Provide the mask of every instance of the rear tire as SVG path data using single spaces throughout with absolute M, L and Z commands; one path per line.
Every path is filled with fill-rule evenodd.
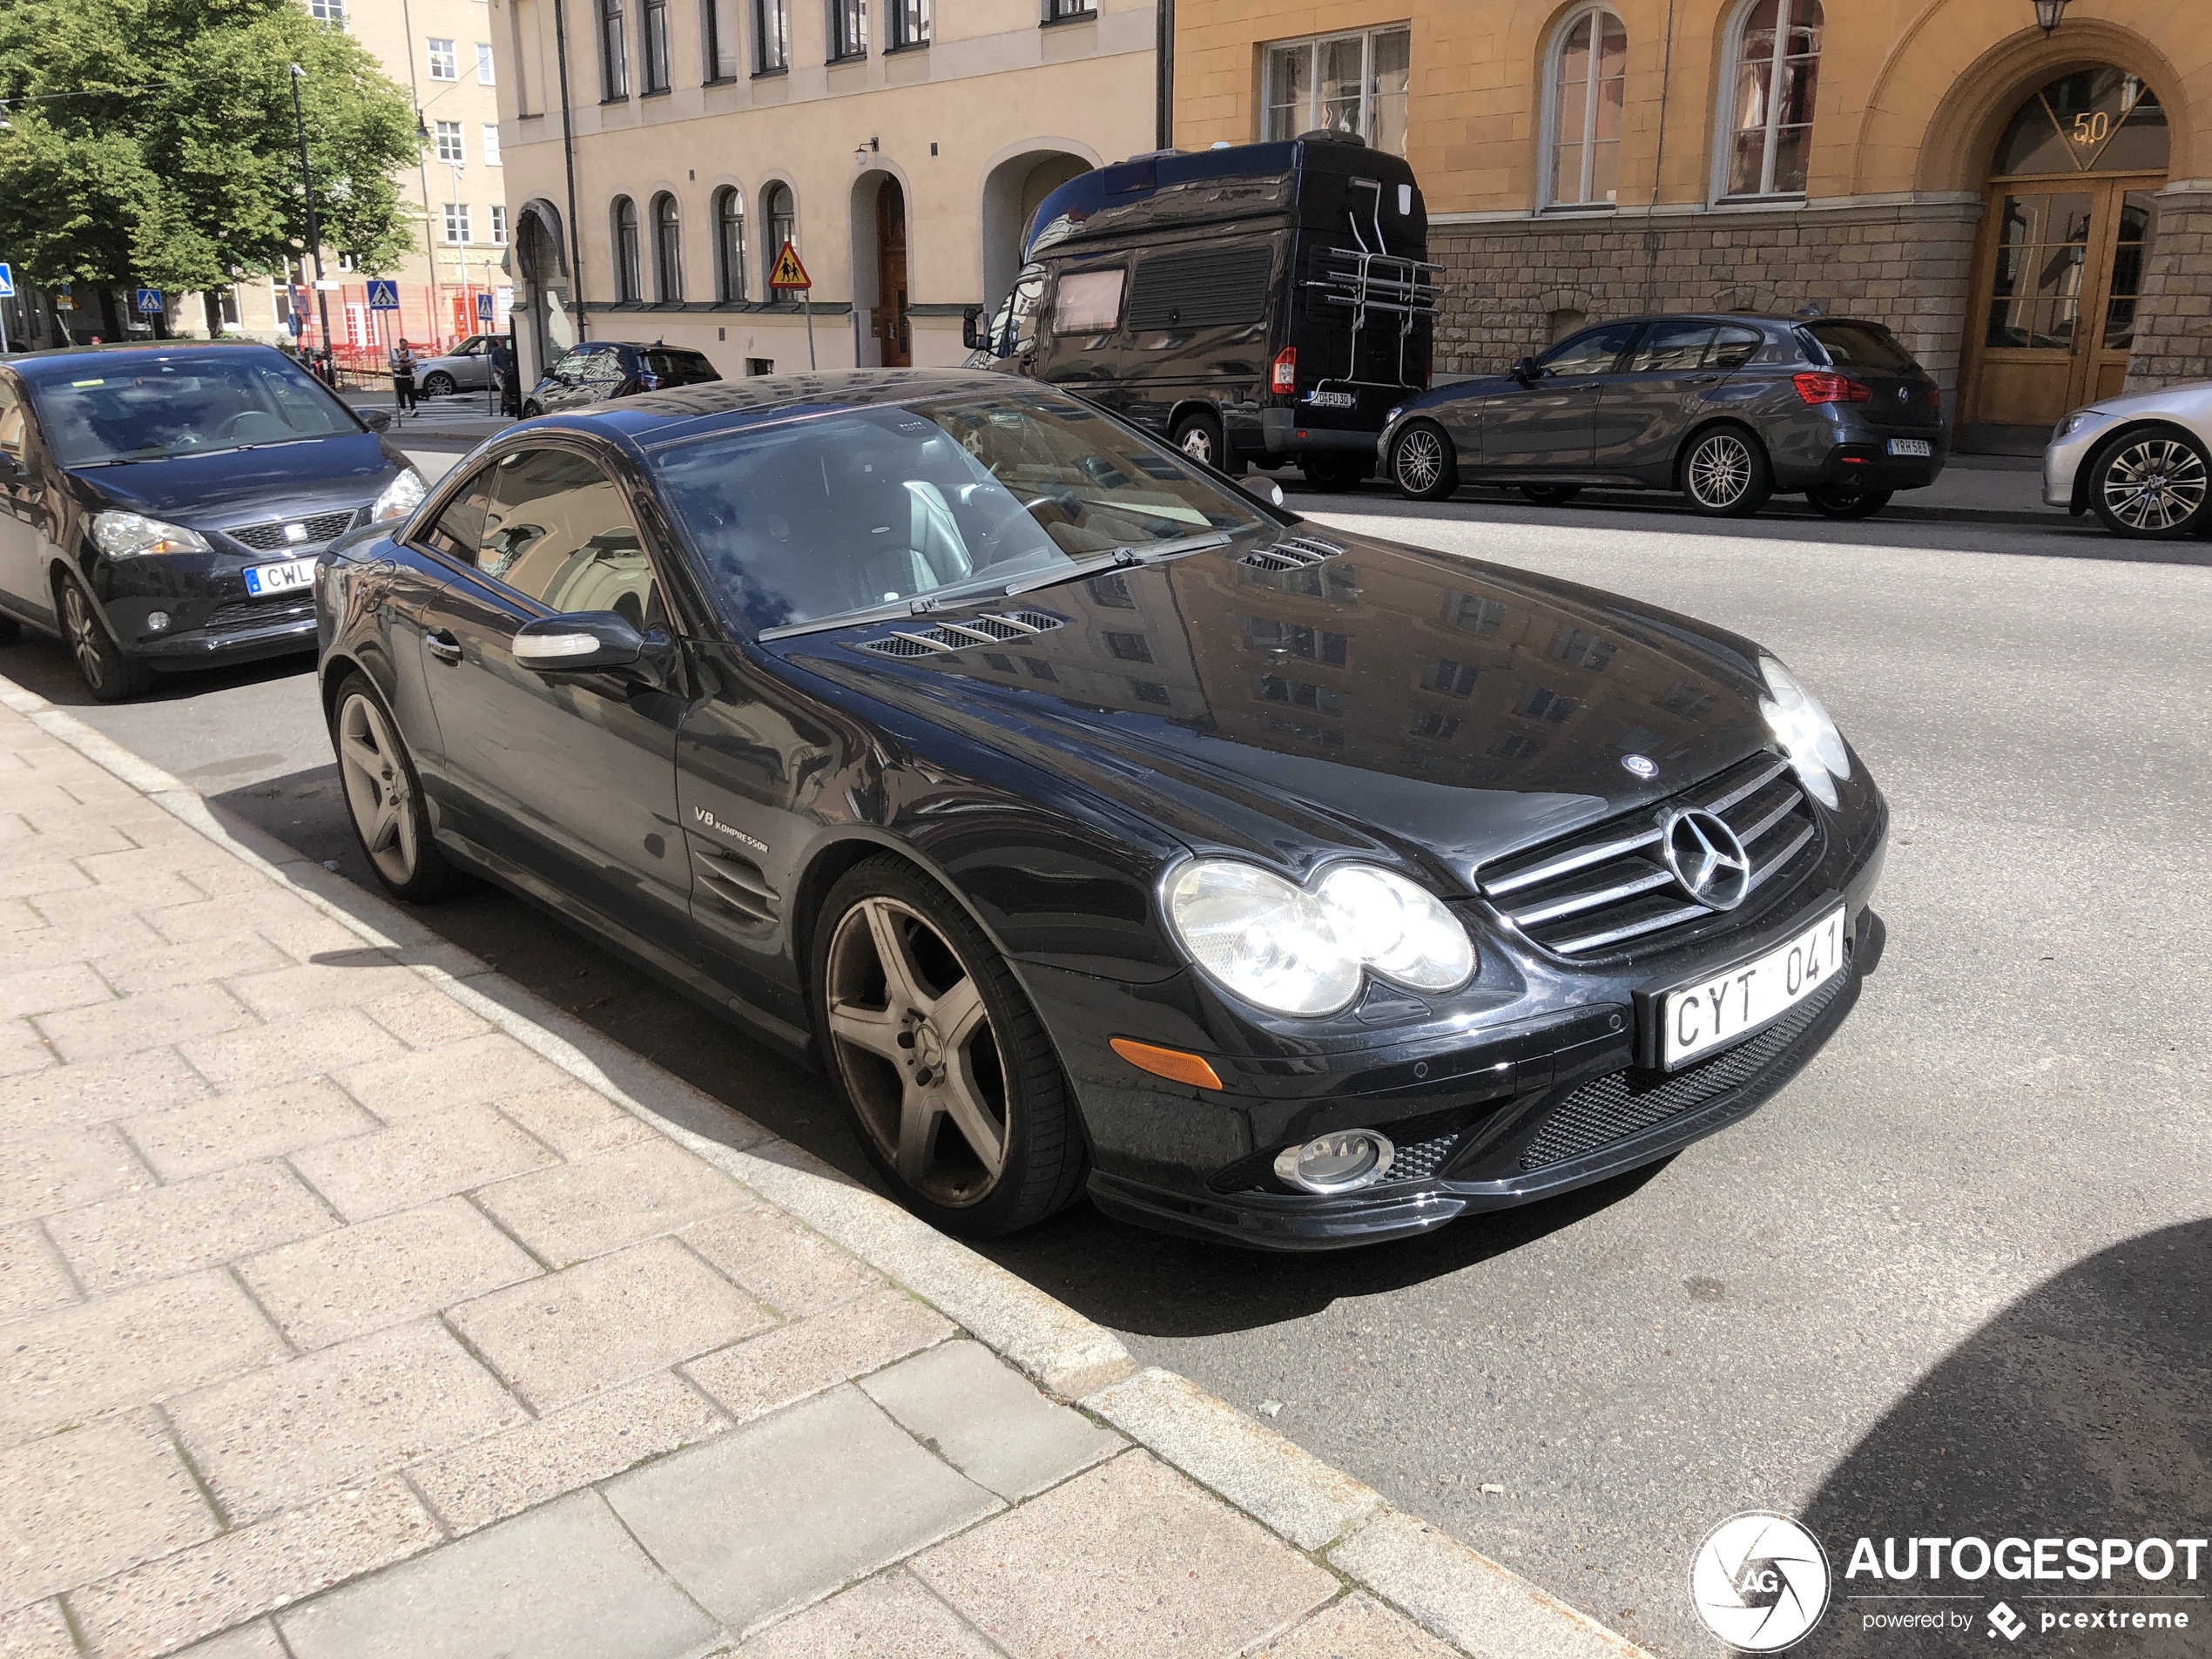
M 22 624 L 13 617 L 0 615 L 0 648 L 13 647 L 20 643 L 22 633 Z
M 395 898 L 408 903 L 430 903 L 447 898 L 465 887 L 468 880 L 448 861 L 435 840 L 420 779 L 395 722 L 367 676 L 355 671 L 344 678 L 331 709 L 330 730 L 343 792 L 357 840 L 380 884 Z
M 1390 476 L 1403 495 L 1411 500 L 1429 501 L 1448 499 L 1458 489 L 1458 477 L 1455 450 L 1447 434 L 1436 422 L 1422 420 L 1409 422 L 1394 439 L 1391 453 Z
M 1572 502 L 1581 491 L 1581 487 L 1571 485 L 1525 485 L 1520 487 L 1524 496 L 1533 503 L 1546 506 L 1559 506 Z
M 825 1071 L 853 1117 L 861 1145 L 904 1204 L 935 1228 L 971 1238 L 999 1237 L 1030 1225 L 1070 1204 L 1081 1193 L 1087 1159 L 1076 1108 L 1051 1038 L 1005 961 L 967 913 L 933 881 L 900 859 L 870 857 L 841 877 L 825 900 L 813 948 L 809 979 Z
M 1204 411 L 1186 415 L 1177 424 L 1172 433 L 1175 446 L 1190 458 L 1223 472 L 1230 471 L 1228 448 L 1223 426 L 1217 416 Z
M 2200 442 L 2177 428 L 2153 428 L 2126 434 L 2095 456 L 2089 465 L 2088 503 L 2110 532 L 2128 539 L 2162 540 L 2181 537 L 2196 528 L 2212 526 L 2212 459 Z
M 1371 463 L 1340 456 L 1311 456 L 1301 458 L 1299 464 L 1306 481 L 1317 489 L 1332 492 L 1349 492 L 1372 472 Z
M 1839 520 L 1858 520 L 1871 516 L 1886 506 L 1895 493 L 1891 489 L 1870 489 L 1843 484 L 1815 486 L 1806 491 L 1806 499 L 1815 510 L 1828 517 Z
M 422 383 L 422 395 L 430 397 L 442 397 L 451 395 L 456 391 L 456 383 L 449 374 L 441 371 L 427 377 Z
M 103 703 L 119 703 L 140 697 L 152 688 L 154 671 L 147 662 L 125 655 L 108 631 L 100 607 L 78 577 L 66 574 L 57 577 L 57 607 L 64 637 L 82 682 L 94 700 Z
M 1747 517 L 1756 515 L 1770 497 L 1773 487 L 1771 468 L 1758 440 L 1744 428 L 1725 426 L 1710 428 L 1696 435 L 1683 452 L 1680 473 L 1681 489 L 1693 509 L 1702 515 L 1720 517 Z
M 543 411 L 541 406 L 534 400 L 525 401 L 522 407 L 521 418 L 527 419 L 537 418 L 543 415 Z

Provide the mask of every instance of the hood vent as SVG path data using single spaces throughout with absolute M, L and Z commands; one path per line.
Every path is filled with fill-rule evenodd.
M 1340 556 L 1345 550 L 1341 546 L 1311 536 L 1289 536 L 1247 553 L 1239 563 L 1255 569 L 1273 572 L 1299 570 Z
M 983 646 L 991 646 L 1035 636 L 1062 627 L 1064 619 L 1047 613 L 1028 610 L 986 614 L 938 624 L 920 631 L 896 631 L 886 637 L 861 643 L 857 648 L 896 658 L 914 658 Z

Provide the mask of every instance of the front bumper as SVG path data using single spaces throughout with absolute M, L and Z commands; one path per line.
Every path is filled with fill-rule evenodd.
M 2114 424 L 2110 417 L 2094 415 L 2082 421 L 2063 438 L 2054 438 L 2047 445 L 2042 463 L 2042 500 L 2046 505 L 2067 509 L 2077 515 L 2087 509 L 2081 469 Z

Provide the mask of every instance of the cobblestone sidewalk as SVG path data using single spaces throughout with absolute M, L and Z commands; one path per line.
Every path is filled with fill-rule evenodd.
M 1111 1336 L 633 1060 L 629 1089 L 501 981 L 372 901 L 317 895 L 172 783 L 0 681 L 0 1656 L 1184 1656 L 1634 1655 L 1635 1649 L 1168 1373 L 1132 1370 Z

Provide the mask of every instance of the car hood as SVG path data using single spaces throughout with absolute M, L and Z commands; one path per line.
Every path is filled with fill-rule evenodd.
M 70 474 L 80 488 L 103 499 L 103 504 L 193 527 L 205 528 L 373 500 L 407 462 L 388 451 L 375 434 L 364 432 L 268 448 L 219 451 L 73 469 Z
M 2171 415 L 2196 422 L 2212 421 L 2212 381 L 2201 381 L 2128 395 L 2101 398 L 2085 406 L 2088 410 L 2116 416 L 2147 415 Z
M 1770 744 L 1750 642 L 1635 601 L 1523 572 L 1309 525 L 1291 533 L 1308 546 L 1342 550 L 1311 564 L 1270 570 L 1248 543 L 1040 590 L 995 606 L 791 637 L 768 648 L 794 664 L 1002 750 L 1148 818 L 1196 850 L 1233 850 L 1301 876 L 1318 861 L 1349 852 L 1425 866 L 1446 890 L 1470 890 L 1481 865 L 1609 816 L 1662 800 Z M 1007 638 L 981 644 L 948 631 L 943 623 L 976 624 Z

